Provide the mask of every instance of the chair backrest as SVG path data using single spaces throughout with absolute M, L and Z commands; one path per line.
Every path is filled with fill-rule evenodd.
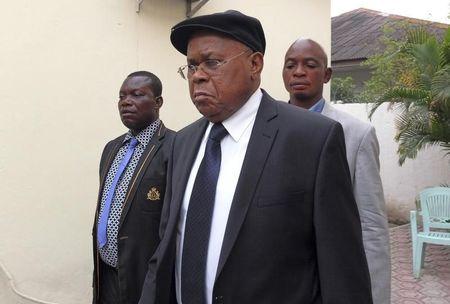
M 420 192 L 420 205 L 421 205 L 424 229 L 425 232 L 429 232 L 431 228 L 437 228 L 450 229 L 450 187 L 435 187 L 426 189 Z

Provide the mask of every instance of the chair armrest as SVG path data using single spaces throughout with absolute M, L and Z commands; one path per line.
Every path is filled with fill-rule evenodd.
M 410 211 L 410 217 L 411 233 L 411 237 L 413 242 L 415 242 L 417 235 L 418 232 L 417 227 L 417 211 L 413 210 L 414 211 Z

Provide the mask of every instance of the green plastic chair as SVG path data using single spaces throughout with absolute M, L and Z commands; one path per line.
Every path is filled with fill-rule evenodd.
M 419 278 L 421 270 L 423 266 L 425 253 L 426 243 L 429 243 L 443 245 L 450 245 L 450 188 L 446 187 L 436 187 L 426 189 L 420 192 L 420 203 L 421 211 L 418 213 L 422 216 L 423 226 L 423 231 L 418 231 L 417 224 L 417 211 L 410 211 L 412 244 L 413 256 L 413 269 L 414 277 Z M 445 228 L 448 232 L 444 232 Z

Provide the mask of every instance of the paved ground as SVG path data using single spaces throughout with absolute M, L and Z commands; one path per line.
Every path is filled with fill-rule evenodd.
M 401 226 L 390 228 L 391 236 L 392 270 L 392 304 L 450 304 L 450 246 L 427 245 L 424 269 L 422 271 L 422 275 L 420 279 L 415 279 L 412 274 L 412 254 L 410 234 L 410 224 Z M 0 273 L 0 304 L 19 304 L 40 303 L 38 302 L 26 300 L 14 294 L 9 287 L 5 273 Z
M 392 278 L 392 304 L 450 304 L 450 246 L 443 246 L 428 244 L 426 248 L 426 253 L 424 265 L 420 279 L 415 279 L 412 274 L 412 252 L 410 232 L 410 225 L 408 224 L 390 229 L 391 237 Z

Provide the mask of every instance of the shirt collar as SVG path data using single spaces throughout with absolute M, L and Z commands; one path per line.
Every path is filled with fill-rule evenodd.
M 251 123 L 255 118 L 263 95 L 261 90 L 258 88 L 251 96 L 243 106 L 231 116 L 224 121 L 222 123 L 228 132 L 235 142 L 238 142 L 244 133 Z
M 135 136 L 132 135 L 131 130 L 128 131 L 123 141 L 124 143 L 134 137 L 137 141 L 145 147 L 146 147 L 152 138 L 155 132 L 159 127 L 161 123 L 161 119 L 157 119 L 152 123 L 144 129 L 142 130 Z
M 323 97 L 318 101 L 311 107 L 307 110 L 314 112 L 321 113 L 324 107 L 325 103 L 325 101 Z

